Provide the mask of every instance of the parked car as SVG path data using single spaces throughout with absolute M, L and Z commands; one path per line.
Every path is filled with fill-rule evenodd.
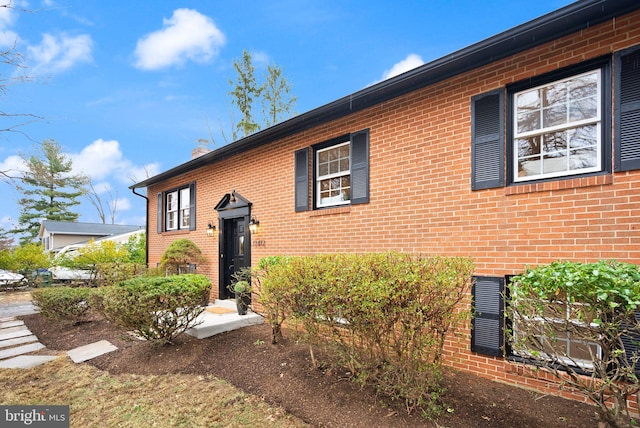
M 20 274 L 9 271 L 0 269 L 0 286 L 14 286 L 21 285 L 25 280 L 24 276 Z

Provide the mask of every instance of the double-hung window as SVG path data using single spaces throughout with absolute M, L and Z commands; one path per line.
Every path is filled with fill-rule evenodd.
M 181 188 L 158 194 L 158 232 L 180 230 L 191 230 L 195 229 L 195 182 L 189 185 Z M 164 228 L 161 227 L 164 223 Z
M 513 94 L 513 146 L 514 182 L 526 181 L 601 171 L 602 157 L 601 124 L 602 110 L 602 74 L 600 68 L 521 91 Z
M 369 130 L 362 130 L 320 143 L 310 147 L 306 147 L 295 152 L 295 211 L 307 211 L 311 207 L 318 209 L 368 203 L 369 199 Z
M 166 194 L 166 230 L 188 229 L 190 224 L 190 189 L 187 187 Z
M 471 350 L 478 353 L 501 357 L 505 356 L 518 357 L 527 360 L 533 357 L 545 359 L 587 370 L 592 369 L 593 356 L 602 358 L 602 348 L 593 338 L 597 336 L 598 326 L 588 321 L 594 318 L 590 307 L 567 298 L 551 301 L 532 300 L 523 302 L 520 312 L 509 311 L 509 316 L 505 317 L 505 306 L 510 294 L 505 285 L 511 281 L 512 275 L 506 277 L 489 277 L 479 276 L 475 277 L 472 292 L 473 313 L 471 339 Z M 513 335 L 512 340 L 506 340 L 507 333 Z
M 611 57 L 602 57 L 518 82 L 472 97 L 471 102 L 471 188 L 477 190 L 524 184 L 546 180 L 559 180 L 599 174 L 640 169 L 640 135 L 637 131 L 637 119 L 640 114 L 640 51 L 640 46 L 616 53 Z
M 350 145 L 349 141 L 316 151 L 316 199 L 318 207 L 323 207 L 337 205 L 348 204 L 351 198 L 351 168 Z
M 560 363 L 585 369 L 593 369 L 592 360 L 602 358 L 602 350 L 598 343 L 590 339 L 598 329 L 597 324 L 588 324 L 582 320 L 581 314 L 589 311 L 589 307 L 585 305 L 568 301 L 539 302 L 543 305 L 532 304 L 531 307 L 542 308 L 540 312 L 531 317 L 522 318 L 515 315 L 513 321 L 514 346 L 512 350 L 514 354 L 525 358 L 533 356 Z

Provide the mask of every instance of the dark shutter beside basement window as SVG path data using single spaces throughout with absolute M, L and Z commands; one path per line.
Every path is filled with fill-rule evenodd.
M 640 45 L 633 48 L 617 53 L 615 57 L 615 120 L 615 147 L 615 171 L 624 171 L 640 169 Z
M 502 357 L 504 345 L 504 288 L 505 280 L 501 277 L 481 277 L 479 276 L 474 278 L 475 282 L 472 289 L 473 309 L 474 317 L 472 321 L 471 351 L 487 355 Z
M 309 162 L 308 155 L 309 149 L 305 148 L 295 152 L 295 212 L 307 211 L 309 208 Z
M 369 202 L 369 131 L 365 130 L 351 134 L 351 204 L 360 204 Z
M 504 186 L 504 93 L 502 89 L 473 97 L 471 101 L 472 127 L 472 190 L 494 188 Z

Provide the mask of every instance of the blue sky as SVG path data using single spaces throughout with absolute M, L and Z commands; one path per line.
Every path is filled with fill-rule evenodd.
M 241 58 L 244 48 L 252 54 L 258 77 L 269 63 L 279 65 L 297 97 L 296 113 L 303 113 L 347 95 L 386 78 L 441 57 L 571 3 L 563 0 L 529 0 L 383 1 L 361 0 L 177 1 L 13 0 L 11 8 L 0 8 L 0 49 L 15 46 L 24 57 L 25 73 L 30 81 L 16 81 L 2 97 L 0 112 L 12 114 L 34 114 L 43 119 L 31 123 L 27 118 L 4 118 L 0 130 L 21 123 L 20 132 L 0 132 L 0 170 L 17 174 L 20 169 L 19 153 L 31 153 L 35 143 L 49 138 L 58 141 L 78 172 L 90 176 L 103 200 L 118 199 L 115 223 L 143 225 L 145 221 L 145 200 L 132 194 L 127 186 L 187 161 L 199 140 L 213 135 L 219 148 L 226 143 L 220 131 L 230 134 L 232 119 L 239 120 L 230 103 L 229 80 L 234 78 L 233 61 Z M 17 201 L 20 196 L 5 182 L 0 181 L 0 228 L 11 229 L 19 216 Z M 84 198 L 79 221 L 100 222 L 97 210 Z M 0 79 L 10 79 L 14 70 L 3 64 Z

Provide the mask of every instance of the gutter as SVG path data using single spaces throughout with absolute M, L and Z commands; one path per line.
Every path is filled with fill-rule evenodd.
M 147 216 L 145 224 L 145 245 L 146 249 L 145 256 L 145 261 L 148 269 L 149 261 L 149 231 L 148 227 L 149 219 L 149 215 L 148 202 L 149 200 L 147 196 L 136 192 L 136 187 L 131 186 L 128 188 L 132 189 L 132 193 L 136 195 L 145 199 L 146 201 L 146 207 L 145 211 Z

